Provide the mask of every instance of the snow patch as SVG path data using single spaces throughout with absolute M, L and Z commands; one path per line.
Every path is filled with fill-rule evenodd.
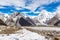
M 6 36 L 6 33 L 5 36 L 1 36 L 0 34 L 0 40 L 47 40 L 45 37 L 34 32 L 29 31 L 25 29 L 17 31 L 19 33 L 13 34 L 9 34 L 9 36 Z

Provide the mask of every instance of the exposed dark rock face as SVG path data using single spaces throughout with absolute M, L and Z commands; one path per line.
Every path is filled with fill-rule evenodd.
M 8 26 L 3 22 L 5 21 L 4 16 L 4 15 L 0 13 L 0 25 Z
M 32 24 L 23 18 L 20 18 L 19 22 L 21 26 L 31 26 Z
M 8 26 L 4 23 L 4 22 L 0 19 L 0 25 Z
M 33 22 L 35 21 L 33 20 L 28 17 L 25 19 L 31 24 L 33 25 L 31 26 L 35 26 L 37 25 Z
M 35 25 L 33 21 L 31 21 L 33 20 L 27 17 L 26 19 L 23 15 L 22 15 L 19 13 L 15 13 L 11 15 L 10 18 L 9 17 L 5 23 L 8 25 L 13 26 L 20 26 L 18 27 L 23 26 L 34 26 Z
M 58 21 L 53 25 L 57 26 L 60 26 L 60 20 Z
M 58 18 L 54 17 L 46 23 L 49 23 L 47 24 L 54 25 L 58 20 Z
M 60 40 L 58 38 L 54 38 L 54 40 Z

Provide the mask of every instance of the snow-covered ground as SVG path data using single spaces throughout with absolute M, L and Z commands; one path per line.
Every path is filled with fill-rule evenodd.
M 23 29 L 16 32 L 18 33 L 15 34 L 8 34 L 10 35 L 4 34 L 0 34 L 0 40 L 49 40 L 45 38 L 45 36 L 40 35 L 34 32 L 29 31 L 25 29 Z

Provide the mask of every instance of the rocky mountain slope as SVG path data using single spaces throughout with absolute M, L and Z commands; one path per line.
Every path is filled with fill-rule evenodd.
M 49 20 L 48 23 L 50 25 L 60 26 L 60 13 L 57 13 L 54 17 Z
M 60 19 L 60 16 L 59 16 L 60 14 L 53 15 L 51 13 L 46 13 L 46 11 L 43 10 L 44 11 L 39 14 L 39 15 L 33 18 L 30 17 L 26 17 L 21 14 L 16 12 L 16 13 L 13 13 L 14 14 L 8 15 L 8 14 L 3 15 L 3 14 L 0 14 L 0 20 L 2 20 L 0 23 L 6 24 L 7 26 L 17 26 L 20 27 L 20 26 L 38 26 L 38 25 L 48 25 L 51 24 L 51 22 L 53 22 L 52 24 L 54 25 L 56 22 L 54 20 L 57 20 L 58 21 Z M 2 21 L 4 21 L 2 22 Z M 53 21 L 54 21 L 54 22 Z
M 49 20 L 55 16 L 51 13 L 47 12 L 44 10 L 42 11 L 41 12 L 38 16 L 33 19 L 36 25 L 48 25 L 47 22 Z
M 12 14 L 8 16 L 9 15 L 2 15 L 3 19 L 0 20 L 4 20 L 2 21 L 8 26 L 19 26 L 17 27 L 24 26 L 34 26 L 35 24 L 33 20 L 28 17 L 25 17 L 21 14 L 16 12 Z

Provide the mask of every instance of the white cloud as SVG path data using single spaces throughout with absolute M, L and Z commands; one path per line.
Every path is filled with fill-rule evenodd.
M 24 1 L 25 0 L 8 0 L 9 3 L 14 5 L 17 6 L 25 6 Z
M 60 6 L 58 6 L 56 10 L 57 13 L 60 13 Z
M 38 12 L 33 12 L 37 14 L 41 12 L 36 11 Z
M 0 15 L 4 14 L 6 13 L 2 13 L 0 10 Z
M 29 9 L 34 10 L 39 6 L 44 5 L 42 4 L 46 4 L 46 5 L 51 3 L 54 2 L 58 2 L 60 0 L 34 0 L 33 3 L 26 7 Z
M 30 13 L 28 12 L 20 12 L 23 13 Z
M 32 19 L 36 17 L 38 16 L 27 16 Z
M 3 15 L 7 14 L 8 15 L 7 13 L 4 13 L 0 11 L 0 14 L 4 14 Z
M 14 5 L 16 9 L 16 10 L 20 10 L 21 8 L 18 7 L 23 7 L 31 10 L 35 13 L 38 14 L 36 13 L 41 13 L 39 12 L 34 12 L 35 9 L 39 6 L 41 6 L 41 8 L 39 9 L 44 10 L 42 6 L 42 5 L 47 4 L 45 5 L 52 3 L 52 2 L 56 2 L 60 1 L 60 0 L 32 0 L 33 3 L 32 3 L 27 6 L 25 6 L 25 0 L 0 0 L 0 8 L 5 8 L 2 6 L 7 6 L 5 5 L 9 6 Z M 60 13 L 60 7 L 58 7 L 56 11 L 56 12 L 52 13 L 55 14 L 57 12 Z M 21 12 L 25 14 L 24 15 L 28 15 L 25 13 L 29 13 L 27 12 Z M 45 12 L 48 13 L 48 11 Z M 12 9 L 11 11 L 13 11 Z M 3 14 L 4 14 L 4 13 L 3 12 Z
M 48 15 L 44 17 L 49 17 L 51 18 L 55 16 L 57 14 L 59 14 L 60 17 L 60 6 L 58 6 L 56 10 L 57 11 L 51 12 L 46 11 L 48 10 L 42 9 L 41 12 L 33 12 L 36 13 L 40 13 L 39 16 L 42 12 L 43 15 Z M 51 16 L 49 16 L 49 15 L 50 15 Z M 32 17 L 33 17 L 33 16 L 32 15 Z
M 23 8 L 16 7 L 16 10 L 19 10 Z
M 0 5 L 12 5 L 6 1 L 8 0 L 0 0 Z
M 0 0 L 0 5 L 9 5 L 20 6 L 24 6 L 24 1 L 22 0 Z
M 32 0 L 33 3 L 30 4 L 26 7 L 25 4 L 25 0 L 0 0 L 0 5 L 10 5 L 8 6 L 12 5 L 20 7 L 20 6 L 23 7 L 30 9 L 31 10 L 35 10 L 35 8 L 44 4 L 51 4 L 49 3 L 60 1 L 60 0 Z
M 44 9 L 45 10 L 42 10 L 38 16 L 41 16 L 38 18 L 43 19 L 45 20 L 47 17 L 48 20 L 55 16 L 56 14 L 56 12 L 49 12 Z
M 56 10 L 57 11 L 51 12 L 49 12 L 44 9 L 42 10 L 38 16 L 42 15 L 41 16 L 41 18 L 40 16 L 41 20 L 43 18 L 44 19 L 45 18 L 49 18 L 50 17 L 51 18 L 55 16 L 56 14 L 58 14 L 56 15 L 60 17 L 60 6 L 58 6 Z M 43 17 L 42 16 L 44 16 L 44 18 Z

